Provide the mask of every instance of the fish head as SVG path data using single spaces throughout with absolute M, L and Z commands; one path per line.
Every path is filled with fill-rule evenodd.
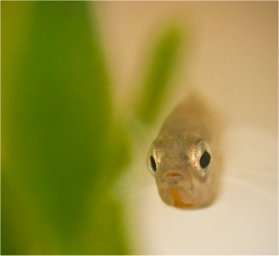
M 158 138 L 152 143 L 151 148 L 147 157 L 147 163 L 150 171 L 154 176 L 156 180 L 157 186 L 160 196 L 165 203 L 172 206 L 180 208 L 195 208 L 203 206 L 208 200 L 209 191 L 212 184 L 211 165 L 213 160 L 210 148 L 208 142 L 199 136 L 164 136 L 164 138 Z

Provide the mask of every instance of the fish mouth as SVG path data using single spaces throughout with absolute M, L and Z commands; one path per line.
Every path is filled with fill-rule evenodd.
M 174 207 L 183 209 L 188 208 L 194 208 L 195 206 L 195 202 L 192 193 L 192 191 L 184 188 L 180 186 L 174 186 L 176 185 L 172 186 L 162 187 L 159 189 L 159 193 L 162 200 L 167 204 Z
M 191 208 L 193 207 L 193 203 L 190 202 L 186 202 L 183 200 L 183 196 L 181 194 L 181 190 L 176 188 L 172 188 L 171 187 L 170 192 L 172 196 L 173 202 L 173 206 L 177 207 L 178 208 Z
M 195 206 L 194 194 L 194 190 L 192 182 L 190 177 L 184 175 L 180 172 L 171 170 L 171 171 L 165 172 L 163 176 L 156 179 L 158 189 L 161 199 L 167 204 L 174 207 L 179 208 L 194 208 Z
M 183 176 L 180 172 L 167 172 L 165 175 L 165 177 L 174 177 L 181 178 L 182 180 Z

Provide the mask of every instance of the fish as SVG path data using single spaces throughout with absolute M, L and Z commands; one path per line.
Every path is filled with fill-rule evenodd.
M 216 112 L 206 103 L 207 101 L 197 93 L 191 93 L 180 102 L 168 116 L 162 126 L 156 138 L 151 144 L 147 157 L 147 165 L 150 172 L 155 178 L 159 194 L 163 202 L 170 206 L 183 209 L 198 208 L 203 208 L 212 204 L 219 195 L 221 179 L 223 171 L 223 158 L 221 146 L 222 138 L 222 123 Z

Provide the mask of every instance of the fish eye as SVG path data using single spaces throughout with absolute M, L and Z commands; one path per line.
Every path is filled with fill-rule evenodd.
M 198 176 L 198 178 L 205 179 L 208 175 L 208 167 L 211 161 L 211 155 L 209 145 L 203 140 L 199 140 L 195 146 L 193 147 L 191 157 L 192 163 L 194 167 L 195 172 Z
M 153 146 L 151 146 L 147 155 L 147 159 L 146 160 L 147 166 L 152 175 L 156 175 L 155 174 L 158 168 L 159 160 L 157 156 L 158 155 L 156 150 L 155 150 Z
M 154 155 L 150 155 L 149 159 L 149 163 L 148 165 L 149 169 L 153 175 L 154 175 L 157 169 L 157 165 L 155 160 L 153 156 Z
M 209 165 L 211 158 L 210 154 L 206 151 L 205 150 L 200 158 L 199 162 L 201 167 L 202 168 L 204 169 L 205 168 Z

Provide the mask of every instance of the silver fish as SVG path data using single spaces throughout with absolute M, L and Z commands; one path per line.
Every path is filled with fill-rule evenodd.
M 167 118 L 162 127 L 158 135 L 152 144 L 147 157 L 147 162 L 149 170 L 155 177 L 159 194 L 163 201 L 169 205 L 180 208 L 198 208 L 210 205 L 217 197 L 220 185 L 219 185 L 222 172 L 222 157 L 220 148 L 221 134 L 220 122 L 216 118 L 216 114 L 210 110 L 204 103 L 205 101 L 200 98 L 197 94 L 191 94 L 177 106 Z

